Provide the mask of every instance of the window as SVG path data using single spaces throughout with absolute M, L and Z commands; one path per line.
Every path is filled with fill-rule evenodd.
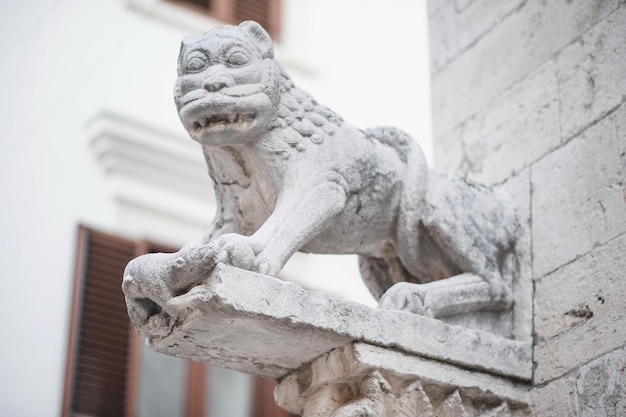
M 226 23 L 237 24 L 246 20 L 255 20 L 265 28 L 273 39 L 277 40 L 279 36 L 280 14 L 280 0 L 169 0 L 170 2 L 179 4 L 184 6 L 207 14 Z
M 78 416 L 105 417 L 222 417 L 226 415 L 233 417 L 289 417 L 288 413 L 273 403 L 273 381 L 167 356 L 146 350 L 129 322 L 121 286 L 122 272 L 129 261 L 140 254 L 152 252 L 172 252 L 170 248 L 148 242 L 137 242 L 79 226 L 69 343 L 63 404 L 62 417 Z

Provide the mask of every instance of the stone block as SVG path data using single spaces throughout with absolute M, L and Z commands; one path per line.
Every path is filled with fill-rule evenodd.
M 460 53 L 471 45 L 501 22 L 503 18 L 517 8 L 523 0 L 481 0 L 477 1 L 469 0 L 456 0 L 458 1 L 442 5 L 438 12 L 429 18 L 431 58 L 431 70 L 434 74 L 442 69 Z
M 458 125 L 455 129 L 440 137 L 434 143 L 434 166 L 438 171 L 462 175 L 467 169 L 467 165 L 465 151 L 462 140 L 462 131 L 465 125 Z
M 549 2 L 538 0 L 529 0 L 506 17 L 505 21 L 495 27 L 471 47 L 467 49 L 445 68 L 434 75 L 432 82 L 432 92 L 433 130 L 435 139 L 442 136 L 462 122 L 470 118 L 515 83 L 523 79 L 528 74 L 613 11 L 619 6 L 619 0 L 607 1 L 603 0 L 563 2 Z
M 588 31 L 582 37 L 562 51 L 558 57 L 559 85 L 559 98 L 561 105 L 562 134 L 564 139 L 570 138 L 595 121 L 601 118 L 621 103 L 626 101 L 626 7 L 622 7 Z
M 466 176 L 473 180 L 486 185 L 500 183 L 529 165 L 553 149 L 560 145 L 558 89 L 557 84 L 556 65 L 551 59 L 522 81 L 505 92 L 497 99 L 465 123 L 462 136 L 466 157 Z
M 581 135 L 542 159 L 532 167 L 533 247 L 534 277 L 540 277 L 577 257 L 590 251 L 594 246 L 604 243 L 626 231 L 625 171 L 620 158 L 620 143 L 624 142 L 624 138 L 618 138 L 617 127 L 623 120 L 626 113 L 620 109 L 587 130 Z
M 454 4 L 454 0 L 427 0 L 427 5 L 428 15 L 430 19 L 440 13 L 442 9 L 447 8 L 450 4 Z
M 448 2 L 437 9 L 437 13 L 429 17 L 429 37 L 430 59 L 431 72 L 434 73 L 442 68 L 460 52 L 458 31 L 459 29 L 457 21 L 458 17 L 456 8 L 453 2 Z
M 578 402 L 578 417 L 584 417 L 617 417 L 626 416 L 626 348 L 622 347 L 600 358 L 581 368 L 575 382 Z
M 458 33 L 459 38 L 458 43 L 461 50 L 468 48 L 480 38 L 499 24 L 510 14 L 523 4 L 524 0 L 477 0 L 466 2 L 462 7 L 457 1 L 458 17 L 458 24 L 459 28 Z
M 626 351 L 626 347 L 621 347 L 606 354 L 588 363 L 560 378 L 530 390 L 530 401 L 533 414 L 537 416 L 598 417 L 620 417 L 626 415 Z
M 549 416 L 572 417 L 578 417 L 576 399 L 576 390 L 574 382 L 569 378 L 561 378 L 551 382 L 544 386 L 535 388 L 530 392 L 530 400 L 532 415 L 537 416 Z
M 169 308 L 180 311 L 182 316 L 160 323 L 157 315 L 151 319 L 149 342 L 150 348 L 159 352 L 267 377 L 280 378 L 329 351 L 357 340 L 440 361 L 458 364 L 466 368 L 526 380 L 530 379 L 530 343 L 514 341 L 483 332 L 446 324 L 438 320 L 400 311 L 375 309 L 331 295 L 302 289 L 299 285 L 263 275 L 223 265 L 219 265 L 205 284 L 169 301 Z
M 622 235 L 569 264 L 538 280 L 535 288 L 535 322 L 536 342 L 534 359 L 536 363 L 535 382 L 542 383 L 551 380 L 567 373 L 603 354 L 626 344 L 626 302 L 626 287 L 624 283 L 624 271 L 626 271 L 626 233 Z
M 619 153 L 621 161 L 622 171 L 626 174 L 626 105 L 622 105 L 616 112 L 614 117 L 615 117 L 617 137 L 618 143 Z M 626 199 L 626 188 L 624 197 L 626 201 Z

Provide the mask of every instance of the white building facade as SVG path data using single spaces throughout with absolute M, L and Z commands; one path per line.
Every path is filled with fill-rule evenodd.
M 198 146 L 188 139 L 178 120 L 172 97 L 180 39 L 188 34 L 202 32 L 222 22 L 165 0 L 33 0 L 26 2 L 0 1 L 0 73 L 5 84 L 0 97 L 0 218 L 2 234 L 0 253 L 4 299 L 0 306 L 5 322 L 0 352 L 0 414 L 10 416 L 57 416 L 62 408 L 78 225 L 85 226 L 129 239 L 148 240 L 175 247 L 200 238 L 213 216 L 212 187 Z M 275 53 L 299 85 L 357 126 L 395 125 L 415 136 L 430 155 L 430 123 L 425 2 L 405 0 L 346 0 L 340 1 L 286 0 L 280 1 L 280 37 Z M 358 279 L 356 259 L 349 257 L 328 260 L 302 256 L 283 270 L 285 278 L 298 280 L 309 288 L 333 291 L 367 303 L 374 302 Z M 336 275 L 351 277 L 346 285 L 336 285 Z

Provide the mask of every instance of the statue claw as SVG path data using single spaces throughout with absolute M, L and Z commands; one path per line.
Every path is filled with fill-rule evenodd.
M 386 291 L 381 298 L 377 308 L 386 309 L 407 311 L 427 317 L 434 317 L 434 313 L 431 307 L 427 306 L 425 302 L 426 292 L 420 285 L 406 282 L 401 282 L 395 284 Z

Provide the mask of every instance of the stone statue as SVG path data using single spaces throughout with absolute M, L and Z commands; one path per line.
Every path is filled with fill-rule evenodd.
M 182 122 L 192 139 L 201 144 L 214 185 L 218 208 L 214 219 L 204 238 L 172 254 L 148 254 L 135 259 L 126 268 L 123 284 L 131 320 L 140 331 L 152 316 L 180 314 L 168 300 L 189 291 L 206 279 L 217 264 L 222 263 L 275 277 L 295 251 L 359 255 L 362 278 L 375 296 L 380 298 L 380 308 L 405 310 L 433 317 L 443 317 L 475 311 L 509 309 L 513 295 L 502 274 L 514 268 L 518 222 L 504 197 L 496 196 L 491 190 L 460 179 L 450 179 L 429 170 L 419 147 L 405 132 L 386 126 L 361 131 L 296 87 L 274 56 L 271 38 L 257 23 L 249 21 L 236 26 L 224 26 L 182 41 L 174 99 Z

